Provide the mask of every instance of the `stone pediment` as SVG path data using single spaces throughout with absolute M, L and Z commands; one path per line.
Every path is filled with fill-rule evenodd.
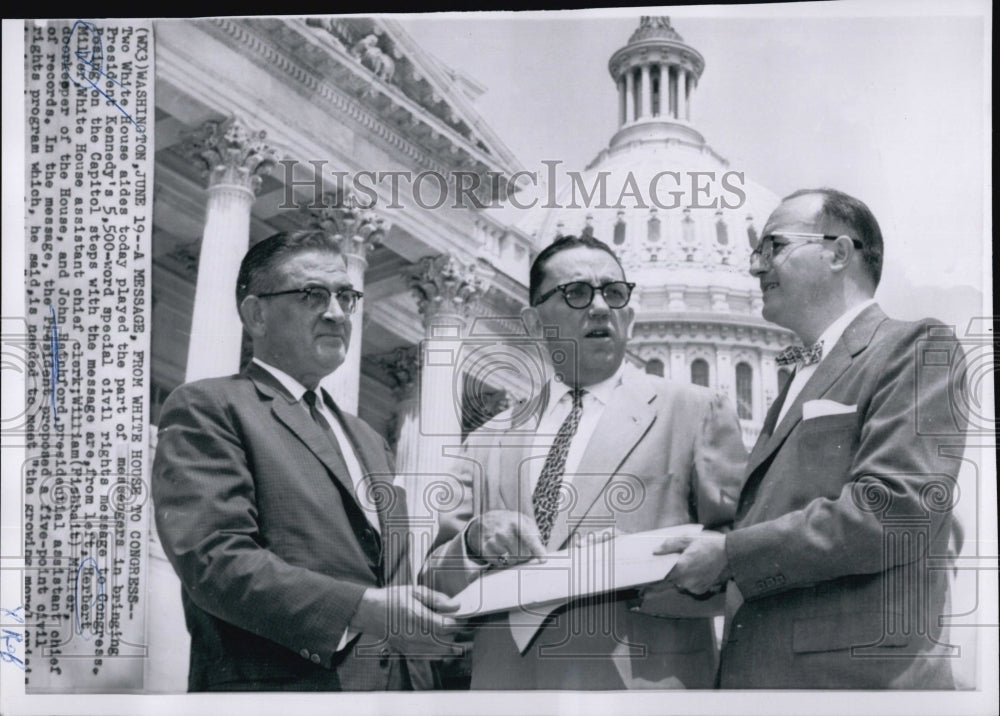
M 327 17 L 247 19 L 240 21 L 257 34 L 263 34 L 317 75 L 335 85 L 373 110 L 399 133 L 428 150 L 443 166 L 467 171 L 512 173 L 520 168 L 514 156 L 488 127 L 471 105 L 471 98 L 483 89 L 460 72 L 447 67 L 425 51 L 395 22 L 386 17 Z

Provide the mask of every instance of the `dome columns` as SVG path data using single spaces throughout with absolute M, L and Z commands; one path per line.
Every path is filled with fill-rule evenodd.
M 689 122 L 691 118 L 691 99 L 697 83 L 697 74 L 692 68 L 679 64 L 673 64 L 663 59 L 631 62 L 621 71 L 616 80 L 618 91 L 618 124 L 620 128 L 642 121 L 678 121 Z

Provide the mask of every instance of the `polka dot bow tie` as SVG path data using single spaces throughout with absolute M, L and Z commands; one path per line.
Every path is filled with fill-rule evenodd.
M 790 346 L 784 349 L 776 358 L 776 363 L 781 366 L 800 364 L 805 367 L 819 362 L 823 355 L 823 341 L 820 341 L 807 348 L 796 346 Z

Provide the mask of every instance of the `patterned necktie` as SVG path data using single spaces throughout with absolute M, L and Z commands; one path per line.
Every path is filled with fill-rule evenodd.
M 800 364 L 805 367 L 819 362 L 823 355 L 823 342 L 822 340 L 807 348 L 803 348 L 799 346 L 790 346 L 784 349 L 775 359 L 776 364 L 782 366 Z
M 585 390 L 578 388 L 570 391 L 572 402 L 572 408 L 560 427 L 541 471 L 533 496 L 534 514 L 543 544 L 547 544 L 553 525 L 559 501 L 559 491 L 564 474 L 566 461 L 572 439 L 578 427 L 582 411 L 582 400 Z

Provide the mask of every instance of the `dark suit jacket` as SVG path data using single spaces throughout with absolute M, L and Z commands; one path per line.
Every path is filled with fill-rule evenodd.
M 573 505 L 557 514 L 548 547 L 564 550 L 572 538 L 586 544 L 588 534 L 612 529 L 617 533 L 631 533 L 696 522 L 711 526 L 730 524 L 746 458 L 737 417 L 728 402 L 706 389 L 628 371 L 606 406 L 572 481 Z M 507 614 L 488 616 L 476 630 L 472 654 L 472 689 L 574 689 L 707 688 L 712 685 L 716 664 L 716 647 L 710 618 L 671 618 L 643 612 L 634 591 L 620 591 L 598 600 L 578 600 L 554 613 L 522 655 L 512 637 Z M 421 577 L 440 591 L 455 594 L 480 575 L 482 568 L 464 569 L 461 557 L 465 523 L 474 515 L 497 508 L 533 515 L 526 450 L 534 436 L 513 430 L 492 434 L 482 429 L 468 438 L 466 452 L 454 469 L 466 499 L 458 510 L 444 514 L 435 549 L 424 568 Z M 500 415 L 495 424 L 507 424 L 506 416 Z
M 189 689 L 369 690 L 400 687 L 407 681 L 405 664 L 385 646 L 383 635 L 363 634 L 344 651 L 334 653 L 365 589 L 410 580 L 405 551 L 405 498 L 393 484 L 392 460 L 384 440 L 360 419 L 339 413 L 378 501 L 381 536 L 371 528 L 356 501 L 351 480 L 339 451 L 307 413 L 268 372 L 253 364 L 243 374 L 182 385 L 170 395 L 162 410 L 152 485 L 157 528 L 166 554 L 183 583 L 182 599 L 191 640 Z M 415 663 L 409 671 L 415 685 L 429 684 L 427 664 Z
M 953 688 L 947 649 L 940 642 L 939 616 L 946 612 L 947 558 L 953 526 L 950 506 L 964 441 L 963 424 L 952 405 L 961 387 L 961 350 L 953 338 L 941 337 L 940 324 L 927 320 L 915 324 L 891 320 L 876 306 L 868 307 L 855 319 L 816 370 L 779 424 L 774 425 L 783 395 L 773 405 L 751 456 L 734 529 L 725 539 L 734 579 L 728 593 L 726 634 L 721 655 L 720 683 L 723 688 Z M 803 420 L 803 405 L 818 398 L 848 406 L 816 417 Z

